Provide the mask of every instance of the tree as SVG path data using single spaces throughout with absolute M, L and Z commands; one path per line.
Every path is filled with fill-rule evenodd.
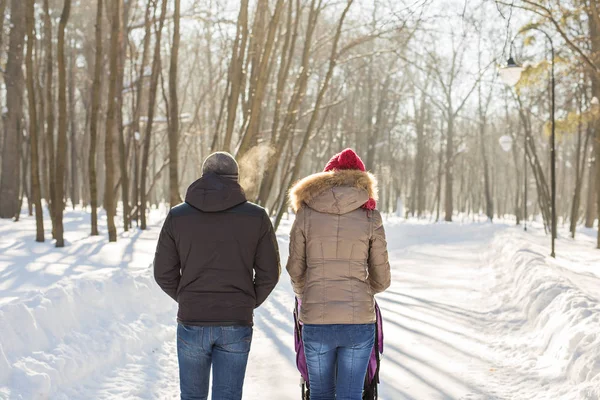
M 411 214 L 421 217 L 425 208 L 425 176 L 427 164 L 426 149 L 426 125 L 430 112 L 430 107 L 428 107 L 427 97 L 426 93 L 422 92 L 420 97 L 420 101 L 417 103 L 418 96 L 413 96 L 414 120 L 416 139 L 416 149 L 413 182 L 413 188 L 411 198 Z M 430 80 L 430 71 L 428 71 L 424 80 L 426 87 L 426 91 Z
M 293 179 L 321 170 L 331 155 L 348 146 L 356 149 L 380 183 L 380 210 L 390 212 L 406 203 L 409 215 L 435 219 L 437 209 L 450 219 L 459 212 L 462 219 L 514 215 L 521 219 L 524 179 L 523 162 L 535 189 L 528 194 L 535 218 L 540 215 L 548 225 L 550 211 L 547 136 L 541 133 L 548 126 L 547 60 L 527 67 L 513 99 L 496 84 L 487 64 L 501 48 L 508 22 L 480 24 L 480 16 L 494 9 L 495 3 L 477 2 L 459 13 L 417 8 L 405 11 L 398 2 L 375 0 L 359 13 L 343 13 L 349 3 L 320 0 L 242 0 L 234 13 L 221 2 L 112 0 L 72 2 L 67 24 L 64 1 L 39 0 L 33 31 L 29 29 L 30 0 L 21 1 L 22 24 L 7 24 L 17 18 L 9 0 L 0 0 L 0 15 L 6 6 L 6 27 L 7 68 L 0 71 L 7 83 L 21 71 L 20 89 L 13 83 L 0 92 L 5 109 L 0 146 L 4 189 L 8 171 L 19 170 L 15 184 L 16 211 L 27 202 L 31 216 L 39 193 L 40 203 L 47 202 L 57 243 L 59 215 L 67 204 L 92 205 L 91 233 L 98 234 L 98 206 L 107 208 L 110 241 L 117 237 L 116 204 L 123 202 L 123 229 L 130 229 L 133 218 L 147 228 L 147 209 L 163 202 L 179 203 L 183 187 L 197 178 L 199 165 L 209 151 L 224 150 L 238 153 L 246 195 L 280 218 L 286 213 L 286 192 Z M 598 93 L 598 43 L 594 44 L 598 1 L 504 1 L 510 6 L 525 8 L 532 25 L 554 30 L 560 55 L 557 105 L 560 129 L 557 212 L 574 232 L 584 207 L 587 226 L 595 226 L 596 208 L 598 110 L 592 100 Z M 514 41 L 513 53 L 519 61 L 540 61 L 539 46 Z M 513 136 L 513 154 L 503 153 L 496 143 L 503 135 Z M 461 24 L 437 25 L 440 15 Z M 25 34 L 32 51 L 24 57 Z M 95 28 L 87 19 L 95 12 Z M 500 107 L 491 99 L 505 98 Z M 11 198 L 0 192 L 4 205 Z M 453 46 L 434 45 L 452 42 Z
M 244 59 L 248 37 L 248 0 L 241 0 L 240 10 L 237 23 L 236 34 L 233 45 L 231 61 L 229 69 L 227 110 L 226 129 L 223 143 L 221 148 L 226 151 L 231 151 L 231 144 L 238 105 L 239 98 L 242 90 L 242 84 L 244 77 Z
M 56 247 L 64 247 L 64 229 L 63 222 L 64 200 L 66 168 L 67 152 L 67 99 L 66 76 L 65 45 L 65 33 L 70 14 L 71 6 L 71 0 L 64 0 L 63 8 L 59 24 L 57 48 L 58 72 L 59 79 L 58 94 L 58 105 L 59 109 L 58 124 L 58 132 L 56 154 L 56 195 L 54 209 L 56 226 L 55 230 L 56 234 Z
M 587 193 L 586 205 L 585 222 L 584 226 L 587 228 L 593 228 L 597 213 L 596 206 L 595 174 L 596 169 L 595 166 L 596 162 L 592 159 L 589 164 L 588 184 Z M 594 150 L 594 146 L 592 146 L 592 151 Z
M 487 148 L 488 141 L 486 137 L 488 125 L 488 118 L 489 108 L 494 94 L 492 84 L 487 94 L 484 98 L 481 78 L 477 84 L 478 96 L 479 135 L 480 152 L 483 165 L 484 190 L 486 205 L 485 210 L 489 221 L 493 221 L 494 217 L 494 206 L 491 189 L 490 174 L 490 166 Z M 480 72 L 483 69 L 482 60 L 482 27 L 477 25 L 478 37 L 478 68 Z M 484 18 L 482 14 L 481 22 Z
M 136 91 L 135 102 L 133 108 L 133 114 L 130 133 L 134 138 L 134 161 L 133 198 L 134 212 L 132 216 L 136 221 L 139 221 L 138 217 L 140 205 L 138 200 L 140 196 L 139 173 L 139 154 L 140 124 L 144 83 L 145 77 L 145 72 L 149 54 L 152 24 L 150 20 L 152 7 L 152 2 L 147 2 L 144 20 L 144 29 L 145 31 L 142 46 L 143 47 L 141 60 L 135 85 Z
M 435 106 L 438 107 L 446 121 L 445 172 L 445 186 L 444 195 L 445 203 L 444 207 L 445 213 L 445 221 L 451 222 L 453 217 L 454 207 L 454 174 L 455 160 L 457 156 L 455 145 L 456 123 L 458 117 L 467 104 L 467 102 L 478 86 L 483 74 L 481 70 L 479 71 L 480 75 L 467 89 L 465 93 L 457 93 L 458 76 L 464 71 L 464 60 L 466 48 L 466 42 L 468 38 L 467 34 L 462 34 L 458 45 L 453 40 L 452 51 L 449 64 L 445 62 L 432 52 L 428 51 L 433 67 L 432 71 L 442 91 L 442 101 L 430 96 L 430 98 Z M 449 69 L 445 69 L 444 66 L 449 66 Z
M 258 48 L 257 61 L 252 71 L 256 71 L 250 82 L 249 95 L 249 114 L 244 135 L 237 153 L 237 157 L 240 161 L 256 143 L 258 132 L 260 117 L 268 80 L 269 67 L 272 63 L 271 57 L 275 42 L 275 36 L 284 6 L 283 0 L 277 0 L 273 16 L 270 20 L 268 27 L 268 31 L 265 42 L 255 44 Z M 257 38 L 254 34 L 252 38 Z M 260 51 L 261 47 L 265 49 Z M 262 7 L 259 4 L 258 8 Z M 263 9 L 268 7 L 263 6 Z
M 36 224 L 36 242 L 44 242 L 44 235 L 43 212 L 41 201 L 41 193 L 39 171 L 38 137 L 37 118 L 37 105 L 34 78 L 34 73 L 33 53 L 35 45 L 35 21 L 34 6 L 35 0 L 27 0 L 26 22 L 27 36 L 27 48 L 26 61 L 29 114 L 29 132 L 31 152 L 30 158 L 31 162 L 30 168 L 31 172 L 31 197 L 30 202 L 33 202 L 35 206 Z
M 575 53 L 588 68 L 592 83 L 592 96 L 600 99 L 600 64 L 599 60 L 600 50 L 600 0 L 583 0 L 575 11 L 567 7 L 562 7 L 557 3 L 557 8 L 548 3 L 528 0 L 521 0 L 510 3 L 500 0 L 495 0 L 497 4 L 525 10 L 540 18 L 540 23 L 548 22 L 561 37 L 569 48 Z M 570 19 L 576 16 L 579 12 L 583 12 L 588 25 L 588 34 L 584 41 L 580 41 L 580 35 L 573 35 L 570 29 L 573 25 L 569 23 Z M 596 196 L 598 215 L 600 215 L 600 163 L 596 161 Z M 595 156 L 596 160 L 600 159 L 600 124 L 595 124 L 596 135 Z M 598 225 L 597 246 L 600 250 L 600 222 Z
M 11 28 L 9 40 L 9 51 L 4 76 L 6 88 L 6 106 L 7 110 L 4 125 L 5 131 L 2 152 L 2 168 L 0 178 L 0 218 L 13 218 L 19 213 L 20 163 L 19 159 L 22 130 L 23 87 L 24 83 L 22 68 L 25 31 L 25 3 L 21 0 L 11 0 Z
M 306 151 L 309 140 L 312 135 L 319 117 L 319 113 L 322 102 L 330 84 L 339 57 L 338 48 L 339 43 L 344 22 L 348 12 L 354 0 L 348 0 L 338 22 L 332 45 L 331 52 L 329 57 L 327 73 L 319 89 L 310 119 L 305 131 L 304 136 L 293 165 L 288 183 L 288 188 L 297 179 L 300 171 L 302 161 Z M 282 204 L 276 217 L 275 226 L 278 227 L 282 217 L 285 206 Z
M 158 80 L 160 75 L 161 61 L 161 56 L 160 51 L 161 47 L 161 38 L 166 14 L 167 0 L 163 0 L 159 20 L 158 26 L 156 30 L 155 44 L 150 83 L 148 103 L 148 113 L 144 138 L 141 170 L 140 189 L 140 218 L 141 222 L 140 227 L 143 230 L 147 228 L 146 215 L 146 204 L 147 198 L 146 187 L 147 173 L 150 150 L 150 146 L 157 94 Z
M 119 23 L 117 35 L 117 43 L 118 47 L 117 64 L 116 89 L 115 93 L 116 97 L 116 123 L 117 127 L 119 156 L 120 176 L 119 183 L 121 186 L 121 190 L 123 213 L 123 225 L 124 231 L 128 231 L 130 223 L 129 187 L 128 161 L 130 139 L 126 146 L 125 129 L 123 125 L 123 114 L 124 102 L 123 98 L 125 71 L 125 66 L 127 50 L 127 41 L 124 34 L 131 4 L 131 2 L 124 3 L 120 3 L 120 12 L 118 20 Z
M 120 40 L 121 32 L 121 12 L 122 0 L 113 0 L 111 8 L 113 12 L 111 18 L 111 48 L 109 57 L 110 59 L 110 72 L 106 123 L 105 146 L 105 171 L 106 169 L 104 205 L 107 215 L 108 236 L 111 243 L 117 241 L 117 234 L 114 220 L 116 216 L 115 171 L 114 158 L 115 130 L 117 126 L 117 96 L 122 95 L 117 93 L 118 87 L 118 81 L 120 76 L 118 60 L 121 46 Z
M 177 85 L 178 83 L 177 74 L 179 54 L 180 38 L 180 0 L 174 0 L 174 12 L 173 19 L 174 23 L 173 38 L 171 49 L 171 58 L 169 78 L 169 90 L 170 98 L 169 103 L 170 107 L 169 130 L 169 183 L 170 203 L 171 207 L 182 202 L 179 192 L 178 163 L 179 123 L 179 110 Z
M 95 29 L 95 58 L 92 91 L 90 131 L 90 142 L 88 162 L 90 193 L 91 219 L 91 235 L 98 235 L 98 223 L 97 212 L 98 204 L 96 163 L 97 151 L 97 139 L 98 119 L 101 100 L 101 80 L 103 55 L 102 44 L 102 24 L 103 0 L 97 0 L 96 22 Z
M 70 197 L 73 209 L 80 201 L 80 188 L 78 176 L 79 173 L 77 149 L 78 143 L 77 131 L 75 87 L 76 87 L 75 76 L 76 50 L 74 44 L 71 42 L 70 50 L 68 80 L 68 110 L 70 125 L 69 129 L 70 133 L 69 137 L 70 153 L 69 173 L 70 179 Z
M 282 52 L 277 88 L 275 116 L 272 123 L 271 146 L 274 150 L 268 158 L 266 165 L 266 169 L 259 194 L 259 202 L 265 204 L 272 189 L 275 179 L 275 173 L 286 145 L 290 139 L 299 117 L 299 110 L 307 91 L 309 74 L 309 66 L 313 37 L 321 9 L 320 3 L 311 1 L 305 33 L 304 47 L 302 51 L 300 70 L 297 75 L 289 102 L 281 126 L 278 126 L 280 105 L 283 98 L 283 92 L 289 72 L 294 52 L 301 10 L 298 1 L 296 5 L 296 18 L 292 30 L 291 23 L 291 10 L 289 10 L 287 40 L 291 40 L 288 53 Z
M 3 44 L 4 24 L 4 18 L 6 9 L 6 5 L 8 0 L 0 0 L 0 17 L 1 15 L 0 22 L 0 48 L 4 49 L 3 48 L 4 42 Z
M 589 140 L 593 132 L 592 129 L 592 125 L 583 123 L 583 114 L 584 100 L 583 91 L 580 85 L 577 97 L 578 109 L 577 138 L 575 165 L 575 184 L 570 216 L 570 230 L 572 238 L 575 238 L 581 203 L 581 195 L 584 178 Z M 593 174 L 594 170 L 590 170 L 590 174 Z M 584 133 L 584 124 L 587 129 Z
M 52 233 L 54 238 L 56 238 L 55 205 L 58 201 L 56 199 L 56 168 L 54 135 L 55 117 L 54 113 L 55 107 L 53 89 L 54 75 L 53 70 L 54 66 L 53 51 L 53 43 L 52 20 L 50 15 L 49 0 L 44 0 L 44 31 L 45 53 L 46 58 L 45 81 L 46 123 L 46 130 L 45 151 L 48 157 L 46 168 L 48 176 L 47 179 L 49 188 L 47 201 L 52 224 Z

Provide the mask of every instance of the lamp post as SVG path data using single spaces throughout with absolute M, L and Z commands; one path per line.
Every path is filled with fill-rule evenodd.
M 500 69 L 500 75 L 505 84 L 511 86 L 515 86 L 519 81 L 524 69 L 514 61 L 511 54 L 508 60 L 506 66 Z M 527 199 L 528 189 L 527 166 L 527 148 L 528 134 L 525 130 L 524 141 L 524 156 L 523 160 L 524 176 L 523 186 L 524 191 L 523 206 L 523 212 L 524 230 L 527 231 Z M 511 44 L 511 53 L 512 51 L 512 42 Z
M 555 257 L 555 242 L 557 235 L 556 200 L 556 133 L 555 110 L 556 107 L 555 92 L 556 83 L 555 78 L 555 50 L 552 38 L 547 32 L 542 29 L 536 27 L 532 27 L 519 32 L 520 33 L 530 30 L 536 30 L 544 34 L 550 44 L 551 50 L 551 89 L 552 93 L 551 119 L 551 194 L 551 232 L 552 237 L 551 244 L 551 257 Z M 512 57 L 512 42 L 511 44 L 511 54 L 506 66 L 500 69 L 500 74 L 503 81 L 508 85 L 513 86 L 517 84 L 524 69 L 517 64 Z M 525 187 L 525 199 L 526 197 L 526 191 L 527 187 Z M 527 142 L 527 135 L 525 141 Z

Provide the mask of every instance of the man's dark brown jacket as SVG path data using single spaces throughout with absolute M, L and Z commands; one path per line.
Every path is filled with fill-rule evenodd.
M 187 192 L 185 202 L 171 209 L 164 223 L 157 246 L 154 262 L 154 276 L 160 287 L 179 304 L 178 322 L 191 325 L 251 325 L 253 321 L 253 310 L 262 304 L 277 284 L 280 273 L 280 264 L 276 237 L 270 220 L 264 209 L 247 201 L 243 190 L 236 180 L 209 172 L 191 185 Z

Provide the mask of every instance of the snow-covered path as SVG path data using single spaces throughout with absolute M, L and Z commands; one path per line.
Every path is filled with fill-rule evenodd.
M 575 241 L 560 239 L 558 260 L 546 258 L 546 238 L 539 232 L 524 234 L 517 228 L 499 224 L 426 224 L 418 222 L 388 221 L 387 228 L 394 285 L 378 298 L 384 318 L 385 351 L 381 369 L 381 396 L 382 400 L 489 399 L 569 399 L 600 400 L 600 280 L 598 273 L 600 252 L 593 250 L 591 233 Z M 160 218 L 148 232 L 123 237 L 117 245 L 91 246 L 99 239 L 75 238 L 70 249 L 55 251 L 47 244 L 22 246 L 29 236 L 4 239 L 10 228 L 5 222 L 0 227 L 0 376 L 0 399 L 178 399 L 178 384 L 175 339 L 175 305 L 155 286 L 148 267 L 159 228 Z M 285 271 L 278 288 L 255 316 L 255 331 L 243 399 L 300 399 L 299 376 L 295 368 L 291 312 L 293 297 Z M 287 233 L 290 223 L 284 223 L 278 235 L 283 261 L 287 258 Z M 58 268 L 69 272 L 64 276 L 50 268 L 55 259 L 69 265 Z M 21 276 L 14 271 L 16 257 L 27 275 Z M 87 263 L 95 267 L 87 269 L 78 264 Z M 126 260 L 119 264 L 113 261 L 120 257 Z

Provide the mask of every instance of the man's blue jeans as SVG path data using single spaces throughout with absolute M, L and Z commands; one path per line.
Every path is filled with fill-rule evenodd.
M 177 348 L 179 365 L 181 400 L 206 400 L 208 396 L 211 365 L 213 370 L 212 395 L 212 400 L 241 400 L 244 378 L 251 344 L 253 329 L 249 326 L 191 326 L 179 324 L 177 331 Z
M 309 375 L 309 383 L 311 400 L 361 400 L 369 359 L 375 342 L 375 324 L 367 324 L 363 325 L 303 325 L 303 340 Z

